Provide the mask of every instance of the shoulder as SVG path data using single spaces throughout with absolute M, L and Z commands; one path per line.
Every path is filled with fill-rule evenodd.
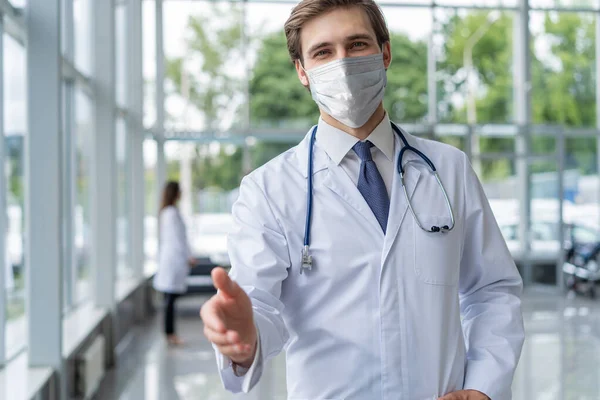
M 160 218 L 163 219 L 172 219 L 178 217 L 179 213 L 177 207 L 173 206 L 167 206 L 160 211 Z

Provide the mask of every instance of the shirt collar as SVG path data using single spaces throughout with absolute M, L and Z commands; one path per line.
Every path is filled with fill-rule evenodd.
M 339 165 L 344 158 L 352 148 L 359 140 L 355 137 L 326 123 L 321 117 L 318 124 L 317 140 L 320 147 L 323 149 L 336 165 Z M 370 141 L 391 161 L 393 161 L 394 151 L 394 136 L 389 118 L 386 112 L 385 117 L 366 139 Z

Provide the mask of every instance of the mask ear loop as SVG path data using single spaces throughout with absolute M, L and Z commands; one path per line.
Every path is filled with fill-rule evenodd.
M 303 65 L 301 60 L 299 59 L 297 60 L 300 65 L 302 70 L 305 74 L 306 78 L 308 82 L 308 86 L 307 84 L 305 87 L 310 89 L 310 80 L 308 71 L 305 69 Z

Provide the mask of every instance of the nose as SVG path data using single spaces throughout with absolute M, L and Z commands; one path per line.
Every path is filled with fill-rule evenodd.
M 342 45 L 340 45 L 336 51 L 337 59 L 347 58 L 350 57 L 349 50 L 346 46 Z

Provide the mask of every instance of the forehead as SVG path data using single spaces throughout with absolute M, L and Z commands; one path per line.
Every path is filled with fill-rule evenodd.
M 372 35 L 373 39 L 377 38 L 369 18 L 364 10 L 359 7 L 345 7 L 343 8 L 337 8 L 326 13 L 318 16 L 306 22 L 303 26 L 301 32 L 301 47 L 303 52 L 315 44 L 327 42 L 335 43 L 344 41 L 347 37 L 358 34 L 367 34 Z

